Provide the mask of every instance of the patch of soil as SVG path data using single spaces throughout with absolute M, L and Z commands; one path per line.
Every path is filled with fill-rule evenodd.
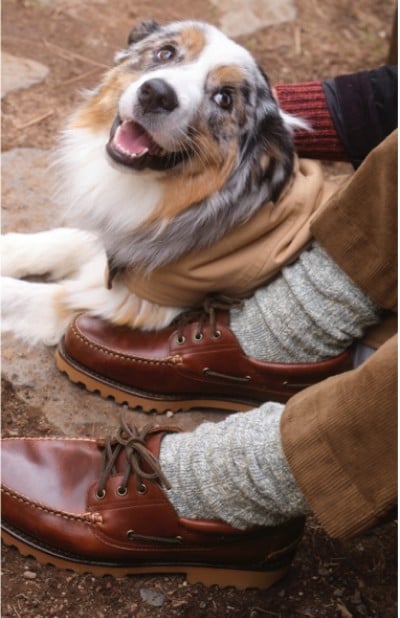
M 52 0 L 3 0 L 3 48 L 11 53 L 40 61 L 51 69 L 47 79 L 24 94 L 20 92 L 10 93 L 3 103 L 3 151 L 19 146 L 48 148 L 54 145 L 68 115 L 81 98 L 80 91 L 95 86 L 105 69 L 111 66 L 115 52 L 124 47 L 131 26 L 142 19 L 151 18 L 164 22 L 174 19 L 197 18 L 218 24 L 218 12 L 208 0 L 176 0 L 171 4 L 142 0 L 115 0 L 108 2 L 101 0 Z M 286 82 L 328 78 L 341 73 L 377 67 L 386 61 L 392 27 L 395 1 L 367 0 L 360 6 L 347 0 L 335 0 L 329 3 L 320 3 L 315 0 L 297 0 L 298 17 L 296 21 L 262 29 L 253 35 L 237 39 L 254 54 L 273 82 Z
M 97 579 L 89 575 L 78 575 L 39 564 L 32 559 L 20 556 L 15 549 L 4 547 L 2 554 L 2 618 L 64 618 L 86 616 L 91 618 L 226 617 L 254 618 L 337 617 L 394 618 L 397 614 L 396 521 L 389 522 L 348 543 L 339 543 L 327 537 L 315 521 L 310 518 L 302 544 L 288 576 L 269 591 L 248 591 L 244 593 L 231 589 L 207 588 L 201 585 L 187 585 L 183 577 L 138 577 L 115 580 L 110 577 Z M 53 148 L 68 114 L 79 101 L 81 89 L 94 87 L 103 72 L 112 63 L 114 52 L 124 46 L 130 26 L 141 19 L 152 17 L 162 22 L 173 19 L 199 18 L 218 24 L 218 11 L 206 0 L 176 0 L 171 4 L 140 0 L 87 1 L 65 0 L 42 3 L 37 0 L 3 0 L 3 48 L 13 54 L 34 59 L 47 65 L 51 69 L 45 81 L 24 92 L 9 93 L 3 102 L 2 126 L 3 150 L 19 147 Z M 359 3 L 343 0 L 321 3 L 316 0 L 297 0 L 298 16 L 295 22 L 267 28 L 241 40 L 257 58 L 273 82 L 311 80 L 378 66 L 386 62 L 395 3 L 370 0 Z M 20 398 L 9 382 L 3 383 L 3 433 L 7 435 L 45 435 L 54 432 L 41 416 L 41 411 Z

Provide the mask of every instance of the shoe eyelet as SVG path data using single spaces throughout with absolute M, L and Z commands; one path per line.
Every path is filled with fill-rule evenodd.
M 116 492 L 118 496 L 123 497 L 127 495 L 128 491 L 128 489 L 126 487 L 124 488 L 120 486 L 120 487 L 117 488 Z
M 201 341 L 203 338 L 203 333 L 196 333 L 194 336 L 194 340 L 197 341 Z
M 221 331 L 217 330 L 216 330 L 214 334 L 213 332 L 212 338 L 215 339 L 219 339 L 222 335 Z
M 137 493 L 140 495 L 145 495 L 148 491 L 148 487 L 143 483 L 141 483 L 137 488 Z
M 178 336 L 176 340 L 179 345 L 181 345 L 185 343 L 186 339 L 186 337 L 182 335 L 183 336 Z
M 100 490 L 102 491 L 96 491 L 95 496 L 97 500 L 103 500 L 105 498 L 106 494 L 106 490 L 104 489 Z

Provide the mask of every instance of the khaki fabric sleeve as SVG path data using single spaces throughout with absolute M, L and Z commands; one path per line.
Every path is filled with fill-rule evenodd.
M 281 423 L 281 432 L 283 449 L 295 479 L 314 513 L 328 534 L 334 537 L 345 539 L 361 532 L 375 523 L 395 505 L 397 494 L 397 335 L 390 339 L 363 364 L 353 371 L 330 378 L 297 394 L 286 404 Z

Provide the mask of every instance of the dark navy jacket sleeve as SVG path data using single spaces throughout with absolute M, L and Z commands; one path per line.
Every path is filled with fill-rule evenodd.
M 368 154 L 375 147 L 397 127 L 397 66 L 384 66 L 375 70 L 359 72 L 341 76 L 323 82 L 323 87 L 330 113 L 336 129 L 351 162 L 356 169 Z

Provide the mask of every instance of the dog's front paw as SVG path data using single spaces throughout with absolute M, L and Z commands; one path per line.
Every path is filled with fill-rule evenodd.
M 26 241 L 27 234 L 17 233 L 9 233 L 1 236 L 0 246 L 1 272 L 3 276 L 21 278 L 31 274 L 32 266 L 32 259 Z
M 34 283 L 8 277 L 1 277 L 1 286 L 2 301 L 1 306 L 1 332 L 11 332 L 15 337 L 33 345 L 40 343 L 51 346 L 56 345 L 62 336 L 68 323 L 68 316 L 57 310 L 57 298 L 60 293 L 60 286 L 53 284 Z

